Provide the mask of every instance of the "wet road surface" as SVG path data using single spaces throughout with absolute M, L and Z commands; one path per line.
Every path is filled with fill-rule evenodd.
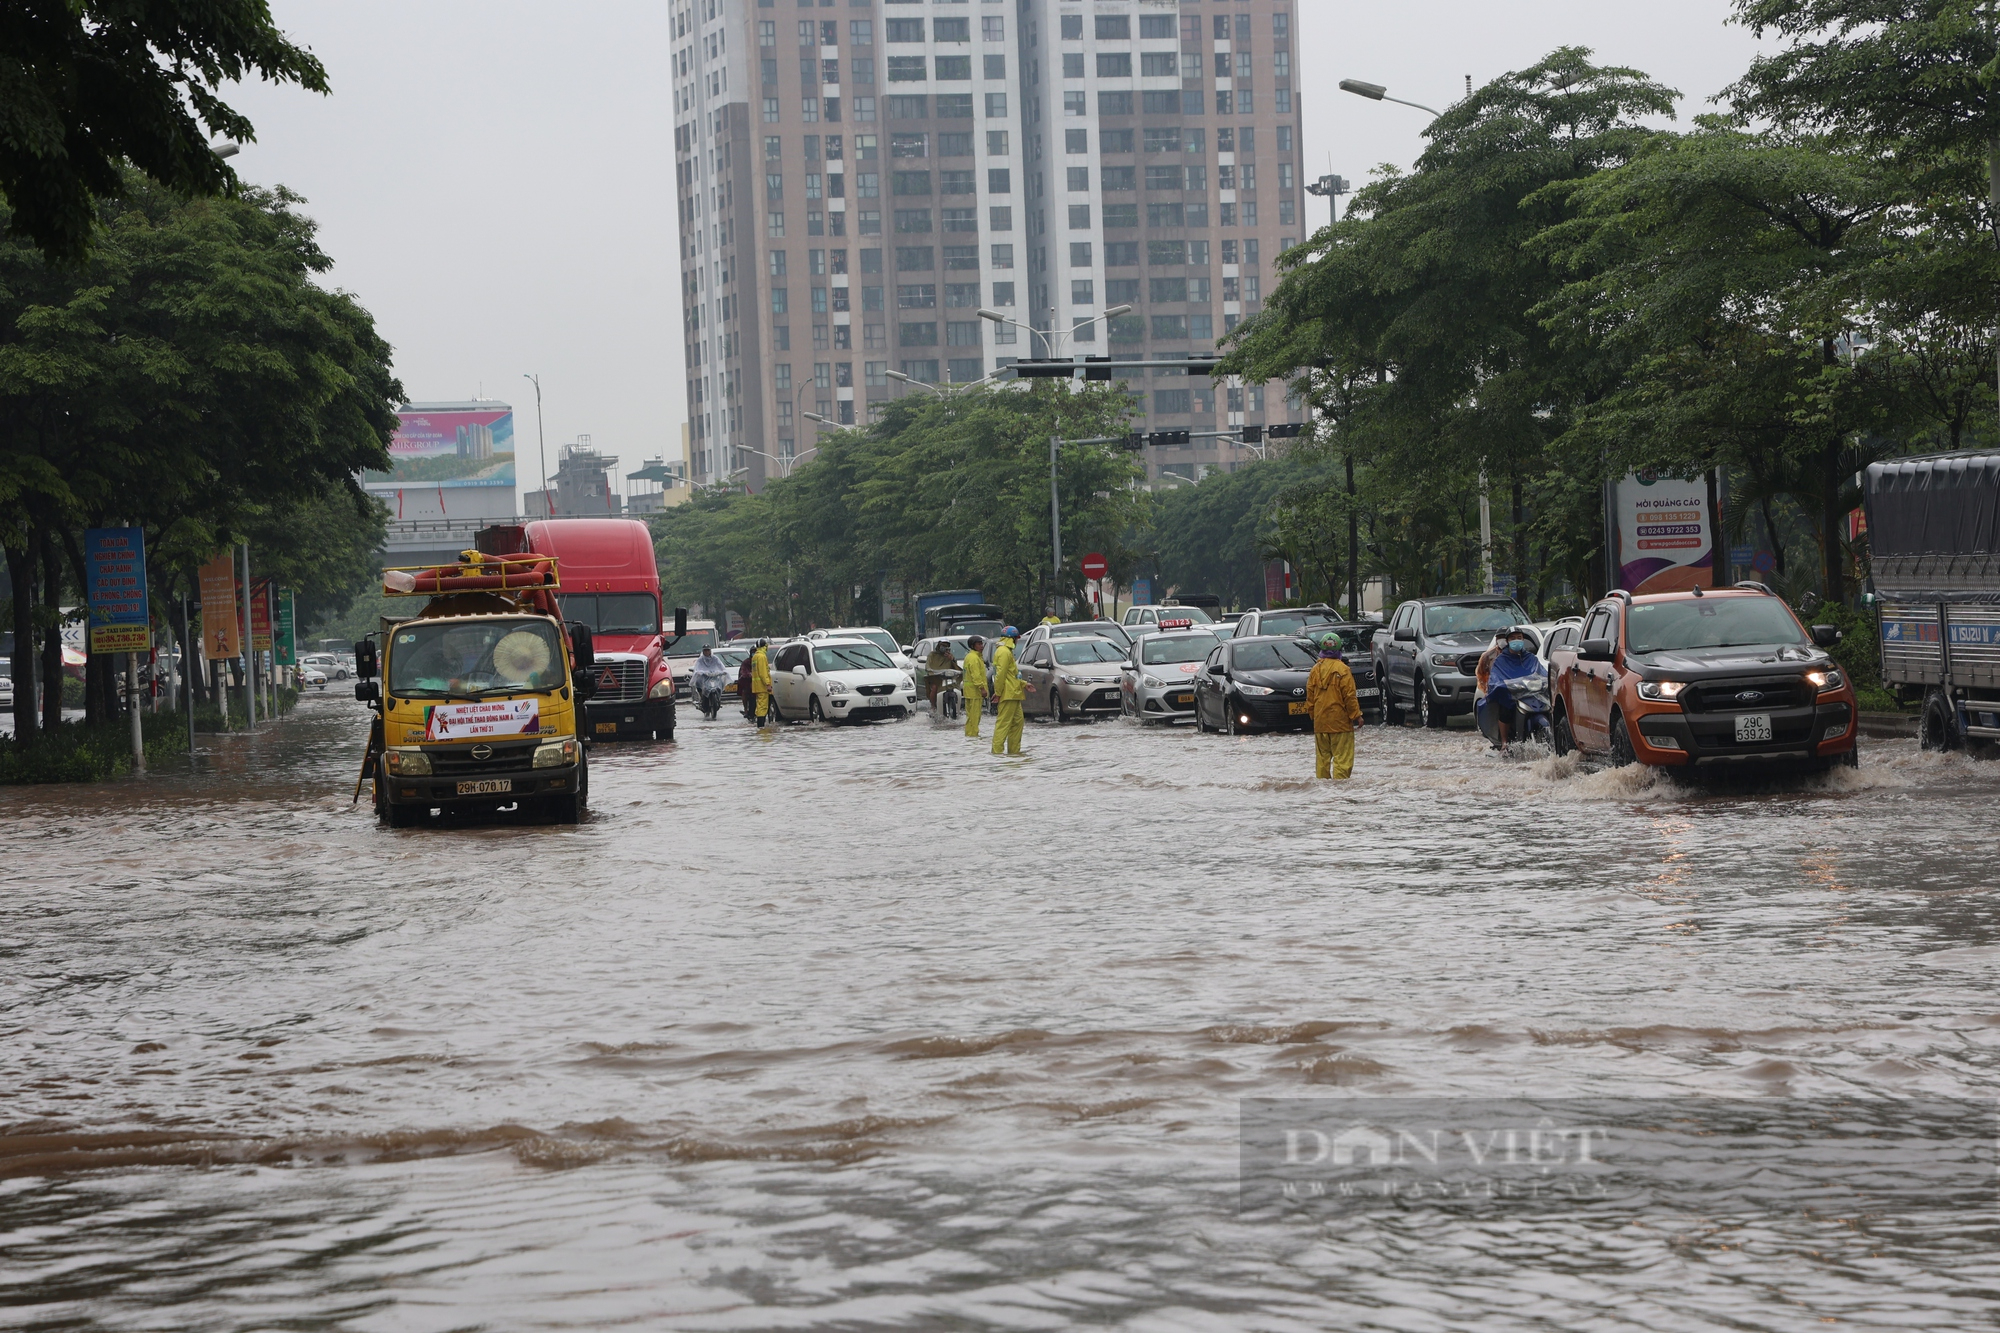
M 995 759 L 949 726 L 754 729 L 685 712 L 677 745 L 594 751 L 591 818 L 575 829 L 481 821 L 390 833 L 350 800 L 364 714 L 351 701 L 317 697 L 257 738 L 216 738 L 200 770 L 95 788 L 0 791 L 0 1326 L 55 1329 L 1026 1328 L 1238 1329 L 1991 1328 L 2000 1309 L 2000 1211 L 1928 1220 L 1470 1218 L 1423 1210 L 1338 1220 L 1237 1212 L 1237 1101 L 1254 1095 L 1993 1096 L 2000 1091 L 2000 920 L 1994 908 L 2000 766 L 1877 740 L 1857 770 L 1740 791 L 1691 790 L 1638 773 L 1495 761 L 1470 733 L 1364 730 L 1352 784 L 1313 783 L 1310 736 L 1220 738 L 1116 724 L 1028 727 L 1026 759 Z

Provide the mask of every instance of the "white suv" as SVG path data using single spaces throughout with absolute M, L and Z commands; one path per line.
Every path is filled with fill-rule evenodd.
M 776 646 L 772 652 L 773 707 L 781 720 L 846 721 L 886 718 L 902 721 L 914 710 L 915 688 L 911 674 L 896 666 L 878 645 L 864 638 L 826 638 L 796 641 Z

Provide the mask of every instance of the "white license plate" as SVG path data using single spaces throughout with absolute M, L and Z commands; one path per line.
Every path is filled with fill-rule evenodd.
M 1360 688 L 1356 690 L 1357 698 L 1373 698 L 1379 696 L 1379 690 L 1375 688 Z
M 1736 742 L 1770 741 L 1773 735 L 1770 714 L 1744 714 L 1736 717 L 1734 721 Z
M 456 788 L 458 795 L 477 795 L 510 793 L 512 789 L 512 779 L 494 779 L 488 780 L 460 781 Z

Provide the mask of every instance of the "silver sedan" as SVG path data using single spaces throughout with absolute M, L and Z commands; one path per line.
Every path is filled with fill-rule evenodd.
M 1059 637 L 1029 644 L 1022 651 L 1018 667 L 1026 694 L 1024 713 L 1043 715 L 1058 723 L 1095 714 L 1110 714 L 1120 711 L 1120 667 L 1126 656 L 1125 646 L 1111 639 L 1091 637 Z

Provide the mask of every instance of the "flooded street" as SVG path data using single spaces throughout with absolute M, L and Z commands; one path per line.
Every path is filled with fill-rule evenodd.
M 1864 744 L 1861 769 L 1746 792 L 1687 789 L 1632 771 L 1499 763 L 1467 732 L 1363 731 L 1355 782 L 1314 783 L 1310 736 L 1221 738 L 1114 724 L 1028 727 L 1026 758 L 1006 761 L 927 717 L 874 727 L 754 729 L 683 710 L 678 744 L 594 751 L 591 817 L 578 828 L 480 823 L 390 832 L 350 799 L 366 715 L 353 701 L 320 696 L 258 738 L 217 738 L 199 776 L 0 793 L 0 1325 L 39 1329 L 1033 1328 L 1236 1329 L 1990 1328 L 2000 1314 L 2000 1211 L 1931 1220 L 1469 1218 L 1423 1209 L 1333 1220 L 1237 1211 L 1239 1099 L 1270 1096 L 1993 1097 L 2000 1092 L 1999 766 L 1887 739 Z

